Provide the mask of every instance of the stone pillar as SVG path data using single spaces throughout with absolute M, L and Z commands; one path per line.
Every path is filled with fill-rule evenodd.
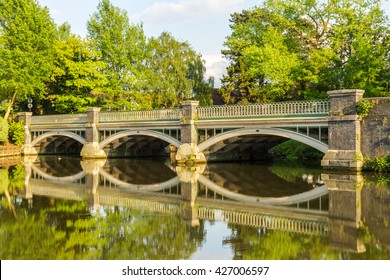
M 97 210 L 100 206 L 99 197 L 99 172 L 101 168 L 105 164 L 105 160 L 94 160 L 90 159 L 92 160 L 84 160 L 80 163 L 83 170 L 85 174 L 86 188 L 86 192 L 88 195 L 88 200 L 89 206 L 93 209 Z
M 87 111 L 86 135 L 86 142 L 81 150 L 81 154 L 82 158 L 106 158 L 107 156 L 104 151 L 100 148 L 99 143 L 99 131 L 98 129 L 100 108 L 88 108 Z
M 199 105 L 199 101 L 191 100 L 181 102 L 182 111 L 181 124 L 181 144 L 176 154 L 176 160 L 179 165 L 193 165 L 207 162 L 203 154 L 204 153 L 199 152 L 197 145 L 197 133 L 195 124 L 198 117 L 197 114 L 197 109 Z
M 21 154 L 25 156 L 36 155 L 38 154 L 37 150 L 31 145 L 32 140 L 31 138 L 31 134 L 29 128 L 31 121 L 32 113 L 30 112 L 21 112 L 17 114 L 18 120 L 19 121 L 23 123 L 24 127 L 24 144 L 21 149 Z
M 350 90 L 340 90 L 328 92 L 330 99 L 330 109 L 328 119 L 328 130 L 329 148 L 322 160 L 321 164 L 324 168 L 329 169 L 361 170 L 363 163 L 363 158 L 361 150 L 361 123 L 356 110 L 357 102 L 362 99 L 364 91 L 352 89 Z
M 360 253 L 366 250 L 363 242 L 359 237 L 359 229 L 362 218 L 362 207 L 361 192 L 364 182 L 363 177 L 359 172 L 354 174 L 322 174 L 322 179 L 328 187 L 329 193 L 329 215 L 330 237 L 330 246 L 340 249 Z
M 184 221 L 193 226 L 199 226 L 199 221 L 197 207 L 195 206 L 195 202 L 198 192 L 198 178 L 199 174 L 203 172 L 205 168 L 205 165 L 198 165 L 195 167 L 181 166 L 177 166 L 176 169 L 177 174 L 181 183 L 181 194 L 182 196 L 181 211 Z

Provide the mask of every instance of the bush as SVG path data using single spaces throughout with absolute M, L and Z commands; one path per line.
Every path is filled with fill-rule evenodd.
M 4 143 L 8 142 L 8 124 L 1 116 L 0 118 L 0 143 Z
M 322 159 L 323 155 L 323 153 L 305 144 L 292 140 L 288 140 L 274 147 L 272 150 L 273 157 L 291 160 L 304 159 L 308 159 L 313 160 Z
M 9 121 L 9 138 L 12 142 L 13 143 L 19 146 L 22 146 L 24 143 L 24 126 L 22 122 Z
M 363 162 L 363 170 L 370 171 L 385 172 L 389 172 L 390 170 L 390 160 L 389 155 L 385 155 L 383 156 L 376 157 L 373 159 L 369 158 L 365 158 Z
M 373 102 L 369 100 L 364 99 L 358 102 L 357 103 L 357 114 L 361 117 L 359 118 L 363 118 L 367 116 L 368 116 L 370 110 L 374 108 L 374 104 Z

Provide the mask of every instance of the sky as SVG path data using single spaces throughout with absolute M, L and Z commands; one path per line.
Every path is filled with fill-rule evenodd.
M 220 79 L 225 72 L 226 74 L 227 61 L 222 57 L 221 52 L 225 39 L 230 33 L 229 21 L 231 13 L 240 12 L 244 9 L 248 9 L 253 7 L 262 3 L 262 0 L 141 0 L 110 0 L 113 5 L 127 11 L 128 16 L 131 22 L 135 24 L 142 22 L 143 24 L 145 35 L 149 37 L 153 36 L 156 37 L 165 31 L 169 32 L 178 40 L 189 42 L 193 49 L 197 52 L 202 54 L 204 60 L 206 61 L 207 75 L 215 77 L 215 86 L 220 87 Z M 68 21 L 72 28 L 72 33 L 85 37 L 87 33 L 86 24 L 92 14 L 97 11 L 98 0 L 37 0 L 41 5 L 49 8 L 51 16 L 58 25 Z M 384 1 L 383 9 L 390 15 L 390 1 Z

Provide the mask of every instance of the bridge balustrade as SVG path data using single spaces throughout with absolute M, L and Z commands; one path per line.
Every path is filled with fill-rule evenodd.
M 172 109 L 148 110 L 135 111 L 121 112 L 103 112 L 99 114 L 99 121 L 103 123 L 106 122 L 114 122 L 137 121 L 148 121 L 171 120 L 180 120 L 181 114 L 181 108 L 174 108 Z
M 75 124 L 79 123 L 81 124 L 85 124 L 86 122 L 87 115 L 85 114 L 65 114 L 61 115 L 53 115 L 39 116 L 35 116 L 31 117 L 31 125 L 58 124 Z
M 304 220 L 287 218 L 274 216 L 257 213 L 252 213 L 235 211 L 205 207 L 199 207 L 198 214 L 200 219 L 205 219 L 215 221 L 225 221 L 232 224 L 248 225 L 254 227 L 285 231 L 298 233 L 324 236 L 328 235 L 329 229 L 327 222 L 322 221 Z
M 329 100 L 321 100 L 317 101 L 295 101 L 268 103 L 257 104 L 237 105 L 226 105 L 218 106 L 198 107 L 198 115 L 199 119 L 207 119 L 230 118 L 257 117 L 287 116 L 312 115 L 327 115 L 329 110 Z
M 294 101 L 256 104 L 238 105 L 207 106 L 198 108 L 198 115 L 199 119 L 211 119 L 234 118 L 257 117 L 288 116 L 311 115 L 327 115 L 329 110 L 329 100 L 321 100 L 319 101 Z M 106 123 L 136 121 L 179 121 L 182 115 L 182 110 L 179 108 L 171 109 L 147 110 L 121 112 L 101 112 L 99 115 L 99 122 Z M 31 119 L 31 125 L 60 124 L 82 124 L 86 123 L 87 114 L 66 114 L 62 115 L 34 116 Z

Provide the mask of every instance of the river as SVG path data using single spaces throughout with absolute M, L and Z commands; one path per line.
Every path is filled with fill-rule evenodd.
M 0 168 L 0 259 L 67 259 L 112 260 L 217 259 L 273 260 L 290 259 L 302 260 L 339 259 L 390 259 L 390 176 L 375 174 L 344 174 L 328 173 L 320 168 L 291 162 L 265 163 L 216 163 L 190 168 L 172 166 L 166 159 L 116 159 L 84 161 L 76 157 L 54 156 L 23 158 L 18 165 Z

